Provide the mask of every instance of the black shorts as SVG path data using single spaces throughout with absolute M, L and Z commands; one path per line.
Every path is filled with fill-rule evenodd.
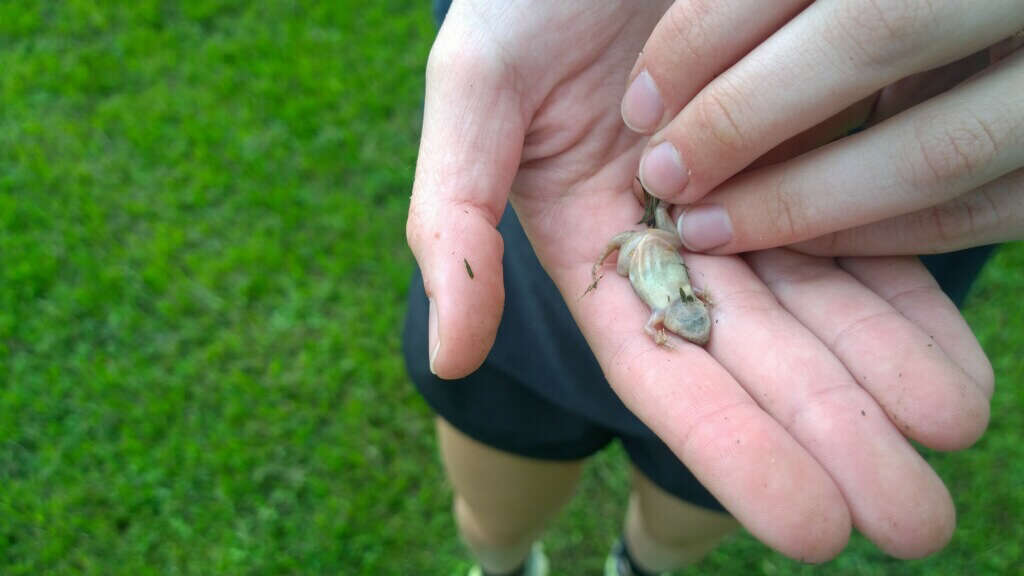
M 410 376 L 421 394 L 436 413 L 467 436 L 496 449 L 530 458 L 549 460 L 578 460 L 593 455 L 618 438 L 632 463 L 655 484 L 679 498 L 702 507 L 718 510 L 724 509 L 654 433 L 633 434 L 616 429 L 547 399 L 512 374 L 493 363 L 487 363 L 468 377 L 458 380 L 442 380 L 431 374 L 428 367 L 426 331 L 418 338 L 406 330 L 405 352 Z M 626 412 L 622 415 L 631 418 L 631 414 Z
M 512 209 L 507 209 L 498 227 L 504 241 L 503 274 L 505 285 L 505 306 L 495 343 L 482 367 L 462 380 L 440 380 L 429 371 L 427 332 L 428 304 L 418 269 L 410 283 L 403 347 L 408 373 L 417 388 L 434 411 L 467 436 L 497 449 L 530 458 L 550 460 L 576 460 L 589 457 L 618 438 L 634 466 L 665 491 L 692 504 L 716 510 L 724 509 L 658 437 L 630 412 L 611 389 L 557 289 L 538 262 Z

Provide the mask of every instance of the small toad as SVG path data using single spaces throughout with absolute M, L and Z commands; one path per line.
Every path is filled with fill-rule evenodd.
M 644 328 L 657 344 L 672 347 L 665 329 L 697 345 L 707 344 L 710 334 L 710 319 L 706 305 L 691 286 L 686 266 L 679 251 L 682 245 L 665 206 L 645 192 L 647 202 L 645 220 L 650 227 L 637 231 L 632 230 L 621 232 L 613 237 L 592 269 L 593 282 L 586 292 L 595 289 L 600 278 L 598 272 L 609 255 L 619 250 L 616 271 L 623 276 L 628 276 L 635 291 L 653 312 Z

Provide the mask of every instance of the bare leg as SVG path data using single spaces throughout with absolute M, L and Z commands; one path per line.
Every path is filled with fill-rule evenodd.
M 737 530 L 740 525 L 730 515 L 689 504 L 662 490 L 637 469 L 632 468 L 632 488 L 625 523 L 625 539 L 631 554 L 640 567 L 653 572 L 676 570 L 697 562 L 717 545 L 721 539 Z
M 582 471 L 582 461 L 551 461 L 531 459 L 504 452 L 480 443 L 457 430 L 439 417 L 436 422 L 442 459 L 455 494 L 454 513 L 461 537 L 482 567 L 491 572 L 508 572 L 518 567 L 525 559 L 532 543 L 540 534 L 549 520 L 569 501 Z

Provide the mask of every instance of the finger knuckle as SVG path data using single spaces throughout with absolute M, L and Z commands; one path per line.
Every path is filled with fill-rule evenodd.
M 481 86 L 493 85 L 507 73 L 508 68 L 495 47 L 475 42 L 471 47 L 440 39 L 431 47 L 426 66 L 426 77 L 428 82 L 451 78 L 454 74 L 471 82 L 479 82 Z
M 882 312 L 865 315 L 851 321 L 837 331 L 830 339 L 829 348 L 840 353 L 849 347 L 855 347 L 858 342 L 870 341 L 880 334 L 887 334 L 894 326 L 899 327 L 900 316 L 894 309 Z
M 439 40 L 432 45 L 428 57 L 426 67 L 426 76 L 430 78 L 445 74 L 449 70 L 456 69 L 459 51 L 449 44 Z
M 973 235 L 987 230 L 993 226 L 999 228 L 1006 223 L 1006 215 L 1002 214 L 997 205 L 995 200 L 987 189 L 982 188 L 976 193 L 963 197 L 962 202 L 968 225 L 969 233 Z
M 980 236 L 994 231 L 1013 230 L 1017 221 L 1023 216 L 1019 209 L 1004 204 L 1005 197 L 990 186 L 985 186 L 964 198 L 965 208 L 970 219 L 971 229 Z M 996 186 L 1011 185 L 1008 183 L 996 183 Z M 1020 189 L 1024 193 L 1024 185 Z M 1020 205 L 1024 208 L 1024 202 Z
M 713 13 L 713 8 L 707 0 L 693 0 L 675 3 L 666 14 L 664 19 L 665 27 L 665 38 L 673 54 L 681 51 L 688 57 L 697 61 L 706 56 L 708 43 L 708 33 L 706 25 Z
M 923 210 L 911 222 L 913 228 L 922 231 L 920 235 L 932 241 L 933 248 L 943 250 L 952 250 L 965 247 L 973 240 L 984 237 L 992 231 L 1007 228 L 1012 225 L 1012 215 L 1000 209 L 997 199 L 993 198 L 989 190 L 982 188 L 972 193 Z
M 829 29 L 841 36 L 841 42 L 847 48 L 852 50 L 860 64 L 865 64 L 875 68 L 889 67 L 905 58 L 919 54 L 924 45 L 937 31 L 939 21 L 930 2 L 926 0 L 853 0 L 842 4 L 836 15 L 836 20 Z
M 785 239 L 788 243 L 804 239 L 809 230 L 807 219 L 803 216 L 806 212 L 805 199 L 788 185 L 786 178 L 779 178 L 775 185 L 775 189 L 766 207 L 766 215 L 778 238 Z
M 969 236 L 973 228 L 970 220 L 963 211 L 964 206 L 962 202 L 955 201 L 949 203 L 941 204 L 927 209 L 924 214 L 924 218 L 927 227 L 933 230 L 941 248 L 946 249 L 957 245 L 958 241 Z
M 937 184 L 948 183 L 971 177 L 994 161 L 999 152 L 999 144 L 994 131 L 981 119 L 968 113 L 953 117 L 947 116 L 942 119 L 924 118 L 915 126 L 915 134 L 921 160 L 920 164 L 924 173 L 919 176 L 924 183 Z
M 728 154 L 742 154 L 750 148 L 750 138 L 743 127 L 742 100 L 739 96 L 739 92 L 725 76 L 721 76 L 696 99 L 698 120 L 703 124 L 708 140 L 719 148 L 719 153 Z
M 406 223 L 406 241 L 409 247 L 416 253 L 420 246 L 424 230 L 424 223 L 419 203 L 414 200 L 410 203 L 410 207 Z
M 682 435 L 680 444 L 683 454 L 692 455 L 698 453 L 715 453 L 726 447 L 730 439 L 724 432 L 731 427 L 730 420 L 735 423 L 751 419 L 751 413 L 758 410 L 755 404 L 748 400 L 741 400 L 694 415 L 692 420 Z
M 810 430 L 816 433 L 824 429 L 834 428 L 837 414 L 842 414 L 847 407 L 858 402 L 863 391 L 851 381 L 828 387 L 824 387 L 809 391 L 800 404 L 792 409 L 791 413 L 781 421 L 785 428 L 792 433 L 798 433 L 801 429 Z

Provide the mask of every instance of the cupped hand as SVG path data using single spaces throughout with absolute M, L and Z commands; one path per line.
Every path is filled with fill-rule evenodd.
M 633 66 L 630 88 L 622 101 L 623 118 L 638 132 L 652 134 L 639 173 L 649 192 L 670 202 L 688 205 L 678 226 L 686 247 L 722 255 L 797 243 L 795 248 L 808 253 L 838 255 L 884 255 L 933 253 L 1024 237 L 1024 50 L 1024 11 L 1019 0 L 972 2 L 947 0 L 781 0 L 777 2 L 677 0 L 661 19 Z M 821 146 L 866 121 L 868 129 Z M 764 159 L 786 157 L 813 148 L 801 156 L 772 164 Z
M 616 393 L 673 451 L 736 518 L 759 539 L 793 558 L 822 562 L 844 548 L 852 523 L 888 553 L 903 557 L 920 556 L 940 548 L 950 538 L 955 518 L 948 491 L 906 438 L 942 449 L 960 448 L 973 442 L 986 427 L 992 370 L 965 323 L 920 264 L 911 259 L 835 261 L 778 250 L 737 257 L 689 255 L 692 281 L 713 297 L 711 341 L 706 349 L 682 342 L 672 350 L 657 346 L 642 328 L 650 314 L 625 278 L 608 273 L 595 291 L 585 296 L 592 265 L 611 236 L 637 223 L 642 210 L 631 190 L 644 140 L 622 124 L 618 108 L 630 63 L 668 5 L 643 2 L 479 2 L 455 2 L 437 39 L 428 64 L 424 124 L 407 227 L 408 240 L 422 271 L 430 306 L 431 369 L 442 378 L 462 377 L 480 366 L 493 342 L 502 310 L 502 241 L 495 226 L 510 199 L 544 268 L 554 280 Z

